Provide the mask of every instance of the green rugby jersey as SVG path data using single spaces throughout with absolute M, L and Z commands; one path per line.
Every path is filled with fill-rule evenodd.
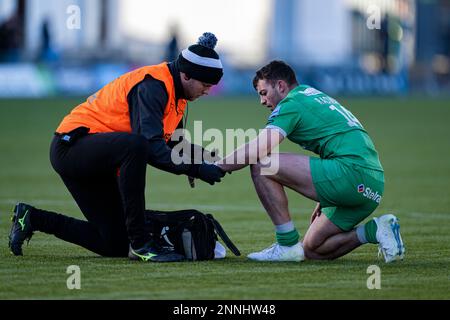
M 339 104 L 336 100 L 317 90 L 307 85 L 300 85 L 291 91 L 279 104 L 269 117 L 266 128 L 278 128 L 285 137 L 304 148 L 317 154 L 323 159 L 337 158 L 348 163 L 353 163 L 366 168 L 383 171 L 377 152 L 372 141 L 358 119 L 349 111 Z

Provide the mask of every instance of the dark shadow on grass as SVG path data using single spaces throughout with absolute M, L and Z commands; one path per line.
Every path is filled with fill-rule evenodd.
M 173 263 L 163 263 L 169 265 L 178 265 L 183 264 L 187 266 L 191 265 L 196 267 L 202 265 L 215 266 L 230 266 L 228 267 L 247 265 L 250 267 L 266 267 L 271 268 L 276 265 L 306 267 L 316 266 L 325 267 L 347 267 L 377 265 L 381 267 L 394 268 L 419 268 L 430 269 L 441 268 L 446 269 L 448 266 L 448 261 L 444 258 L 434 261 L 431 266 L 429 261 L 424 261 L 416 259 L 412 260 L 397 261 L 389 264 L 387 264 L 382 260 L 351 257 L 345 257 L 334 260 L 308 260 L 300 262 L 265 262 L 253 261 L 241 256 L 242 257 L 228 257 L 224 259 L 201 261 L 185 261 Z M 53 262 L 59 261 L 81 262 L 88 262 L 93 264 L 106 262 L 135 265 L 143 264 L 145 262 L 131 261 L 124 257 L 106 257 L 90 255 L 73 255 L 75 256 L 59 255 L 30 254 L 22 257 L 11 257 L 13 261 L 26 260 L 30 261 L 37 260 Z M 152 261 L 148 263 L 154 264 Z

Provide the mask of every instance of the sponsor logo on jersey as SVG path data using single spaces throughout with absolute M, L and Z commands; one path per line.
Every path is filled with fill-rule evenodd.
M 382 196 L 376 191 L 372 191 L 372 189 L 368 187 L 365 187 L 364 184 L 360 184 L 357 188 L 358 188 L 358 193 L 362 193 L 363 196 L 379 204 L 381 202 Z
M 279 113 L 281 109 L 281 105 L 278 105 L 273 111 L 269 117 L 269 120 L 273 119 L 274 117 L 278 116 Z
M 322 94 L 322 92 L 314 88 L 310 87 L 308 88 L 303 91 L 298 91 L 301 93 L 307 96 L 312 96 Z

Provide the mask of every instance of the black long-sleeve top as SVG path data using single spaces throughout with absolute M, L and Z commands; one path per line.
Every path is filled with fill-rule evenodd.
M 168 100 L 168 94 L 164 83 L 148 75 L 145 79 L 136 85 L 130 92 L 127 97 L 128 101 L 132 133 L 141 134 L 149 141 L 150 157 L 148 161 L 149 164 L 163 170 L 176 174 L 189 174 L 194 170 L 194 166 L 190 164 L 185 164 L 175 165 L 171 159 L 171 155 L 173 143 L 168 145 L 164 138 L 163 124 L 162 119 Z M 181 81 L 179 69 L 175 62 L 170 62 L 168 66 L 174 80 L 176 100 L 178 105 L 178 100 L 184 98 L 184 92 Z M 182 120 L 177 128 L 183 128 Z

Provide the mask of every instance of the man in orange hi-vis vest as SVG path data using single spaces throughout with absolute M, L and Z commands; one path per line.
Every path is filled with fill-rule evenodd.
M 146 164 L 178 175 L 182 174 L 202 180 L 212 185 L 224 176 L 224 171 L 209 162 L 176 164 L 172 158 L 171 137 L 175 130 L 182 127 L 182 120 L 188 101 L 193 101 L 208 93 L 212 86 L 218 84 L 224 74 L 220 57 L 214 50 L 217 40 L 213 34 L 205 33 L 196 44 L 184 50 L 175 61 L 141 68 L 126 74 L 111 82 L 74 109 L 63 120 L 57 129 L 50 150 L 50 159 L 53 167 L 60 176 L 88 221 L 84 221 L 39 209 L 20 202 L 15 206 L 12 226 L 9 238 L 9 246 L 13 255 L 22 255 L 23 242 L 30 239 L 36 230 L 54 235 L 63 240 L 76 244 L 100 255 L 111 257 L 128 257 L 133 260 L 168 262 L 184 260 L 183 256 L 153 242 L 144 229 Z

